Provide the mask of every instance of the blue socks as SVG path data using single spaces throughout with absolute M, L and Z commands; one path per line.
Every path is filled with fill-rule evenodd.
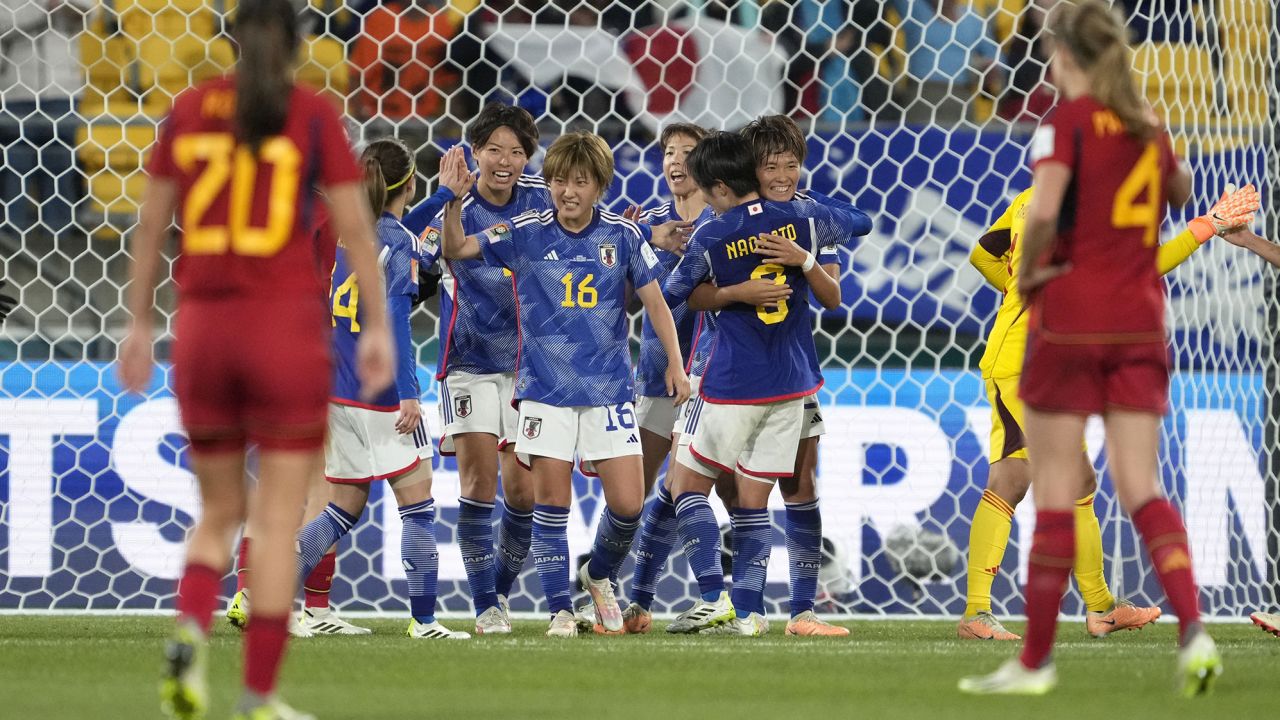
M 763 595 L 766 578 L 766 573 L 772 546 L 772 528 L 767 509 L 750 509 L 734 508 L 731 513 L 733 521 L 733 586 L 731 598 L 739 618 L 744 618 L 753 612 L 764 615 Z
M 457 528 L 457 538 L 473 601 L 474 609 L 478 616 L 486 610 L 498 605 L 495 588 L 495 571 L 492 518 L 494 503 L 460 497 L 459 502 L 459 518 Z
M 663 484 L 659 483 L 656 494 L 645 507 L 639 533 L 635 543 L 635 568 L 630 595 L 630 599 L 646 610 L 650 610 L 656 590 L 656 584 L 665 567 L 677 535 L 675 506 L 669 491 Z
M 792 617 L 813 609 L 822 557 L 822 522 L 817 500 L 805 503 L 787 504 L 785 511 L 785 538 L 789 555 L 790 585 L 790 613 Z
M 401 549 L 402 559 L 407 575 L 411 613 L 418 622 L 428 624 L 436 621 L 434 616 L 437 592 L 438 566 L 438 554 L 434 530 L 435 508 L 433 498 L 422 502 L 400 507 L 399 513 L 403 523 Z
M 301 528 L 298 535 L 299 552 L 297 559 L 297 571 L 300 585 L 316 566 L 329 548 L 342 537 L 351 531 L 358 520 L 358 516 L 353 516 L 331 502 L 320 515 Z
M 613 511 L 606 507 L 599 522 L 588 565 L 588 574 L 592 579 L 616 578 L 616 574 L 628 554 L 633 539 L 640 525 L 640 515 L 625 517 L 618 516 Z
M 714 601 L 724 589 L 723 572 L 720 555 L 720 534 L 712 509 L 706 496 L 692 492 L 683 494 L 676 500 L 676 515 L 678 526 L 678 533 L 685 555 L 694 573 L 704 600 Z
M 533 511 L 516 511 L 505 504 L 501 522 L 499 542 L 497 550 L 497 563 L 495 577 L 495 590 L 497 595 L 509 596 L 513 585 L 520 575 L 525 561 L 530 551 L 531 537 L 533 525 Z
M 567 531 L 569 508 L 539 504 L 534 507 L 531 550 L 538 575 L 542 585 L 544 596 L 547 600 L 550 614 L 554 615 L 560 611 L 572 611 L 570 588 L 569 554 Z

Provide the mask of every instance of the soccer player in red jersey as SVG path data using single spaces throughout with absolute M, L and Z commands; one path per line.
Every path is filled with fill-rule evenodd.
M 120 352 L 120 378 L 126 388 L 139 392 L 152 385 L 153 297 L 162 240 L 177 210 L 183 239 L 175 273 L 180 295 L 173 354 L 174 390 L 191 444 L 191 461 L 200 486 L 203 512 L 189 536 L 186 567 L 177 589 L 178 625 L 167 649 L 167 671 L 161 687 L 162 709 L 174 718 L 201 718 L 208 706 L 205 678 L 206 640 L 233 538 L 246 517 L 254 542 L 251 548 L 253 609 L 245 641 L 244 694 L 234 717 L 249 720 L 307 718 L 276 699 L 274 688 L 287 637 L 288 616 L 296 589 L 294 544 L 309 478 L 320 472 L 330 383 L 329 318 L 322 299 L 327 268 L 319 267 L 311 235 L 316 187 L 325 190 L 337 235 L 342 238 L 361 287 L 373 288 L 364 299 L 369 313 L 358 354 L 358 369 L 367 393 L 378 392 L 392 381 L 391 339 L 373 243 L 373 223 L 363 195 L 360 174 L 337 112 L 319 95 L 292 83 L 292 62 L 300 42 L 293 6 L 286 0 L 243 0 L 237 7 L 233 33 L 241 55 L 232 75 L 203 84 L 177 97 L 147 166 L 150 177 L 132 246 L 135 267 L 127 301 L 134 321 Z M 245 447 L 251 442 L 259 448 L 259 482 L 250 501 L 245 486 Z
M 1026 590 L 1027 626 L 1023 651 L 991 675 L 962 679 L 961 691 L 985 694 L 1044 694 L 1056 686 L 1056 673 L 1050 656 L 1062 594 L 1072 568 L 1075 548 L 1073 502 L 1081 495 L 1079 457 L 1087 416 L 1101 413 L 1106 425 L 1108 462 L 1120 502 L 1133 519 L 1180 624 L 1179 678 L 1184 696 L 1206 693 L 1223 666 L 1217 649 L 1199 621 L 1198 595 L 1185 528 L 1177 510 L 1159 492 L 1158 455 L 1160 419 L 1166 413 L 1170 370 L 1164 323 L 1164 298 L 1155 258 L 1166 201 L 1181 207 L 1191 196 L 1191 174 L 1174 155 L 1169 137 L 1137 90 L 1123 21 L 1100 0 L 1061 5 L 1050 25 L 1055 47 L 1051 68 L 1063 100 L 1033 138 L 1030 154 L 1036 190 L 1028 211 L 1018 289 L 1031 306 L 1030 329 L 1020 393 L 1026 407 L 1026 436 L 1037 515 Z

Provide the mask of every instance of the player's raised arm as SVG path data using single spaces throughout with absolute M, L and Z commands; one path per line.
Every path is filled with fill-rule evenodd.
M 1273 266 L 1280 268 L 1280 246 L 1258 235 L 1247 227 L 1240 227 L 1227 233 L 1224 237 L 1228 242 L 1248 250 L 1261 257 Z
M 1217 202 L 1205 214 L 1191 220 L 1184 231 L 1168 242 L 1160 245 L 1157 255 L 1157 270 L 1163 275 L 1171 271 L 1187 259 L 1203 244 L 1215 235 L 1226 237 L 1233 231 L 1250 225 L 1261 203 L 1255 187 L 1251 184 L 1239 189 L 1229 184 Z
M 419 203 L 406 213 L 401 220 L 402 224 L 416 236 L 421 235 L 428 227 L 432 219 L 438 216 L 447 203 L 460 199 L 465 196 L 475 182 L 475 176 L 466 165 L 464 150 L 460 145 L 456 145 L 444 154 L 441 161 L 439 177 L 439 186 L 436 193 Z

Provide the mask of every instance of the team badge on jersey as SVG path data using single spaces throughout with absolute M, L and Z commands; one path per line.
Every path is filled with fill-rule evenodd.
M 466 418 L 472 413 L 472 400 L 470 395 L 457 396 L 454 400 L 454 405 L 455 415 L 460 418 Z
M 542 419 L 535 417 L 529 417 L 524 420 L 523 435 L 530 440 L 540 436 Z
M 602 243 L 599 247 L 599 258 L 601 263 L 607 268 L 612 268 L 616 265 L 618 260 L 617 253 L 617 245 L 613 243 Z

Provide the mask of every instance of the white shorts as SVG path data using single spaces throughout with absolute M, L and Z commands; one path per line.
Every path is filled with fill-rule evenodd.
M 661 437 L 671 437 L 675 428 L 678 418 L 682 416 L 683 405 L 675 405 L 670 397 L 660 396 L 656 397 L 644 396 L 638 396 L 635 403 L 635 411 L 639 427 Z
M 766 482 L 793 476 L 795 463 L 804 417 L 804 398 L 799 398 L 761 405 L 739 405 L 710 403 L 700 398 L 693 413 L 693 440 L 688 444 L 681 444 L 677 452 L 677 461 L 707 477 L 715 478 L 721 473 L 739 473 L 747 477 Z
M 818 397 L 816 393 L 805 398 L 803 428 L 801 438 L 806 439 L 818 437 L 825 434 L 825 426 Z
M 680 408 L 681 412 L 675 428 L 680 434 L 678 445 L 687 445 L 692 440 L 697 423 L 693 413 L 700 397 L 700 386 L 703 376 L 695 375 L 690 377 L 690 397 Z
M 396 477 L 414 469 L 423 461 L 430 461 L 433 455 L 430 438 L 424 421 L 413 433 L 401 434 L 395 428 L 397 411 L 378 411 L 334 403 L 330 403 L 325 455 L 325 474 L 328 481 L 336 483 L 364 483 Z
M 519 431 L 516 441 L 517 458 L 525 465 L 529 465 L 531 456 L 548 457 L 571 462 L 577 457 L 581 461 L 583 474 L 594 475 L 593 461 L 632 455 L 642 455 L 642 450 L 633 405 L 629 402 L 613 406 L 559 407 L 525 399 L 520 403 Z
M 473 374 L 457 372 L 448 374 L 440 383 L 441 454 L 454 455 L 453 435 L 468 433 L 483 433 L 495 435 L 499 450 L 514 442 L 518 411 L 512 406 L 515 373 Z

